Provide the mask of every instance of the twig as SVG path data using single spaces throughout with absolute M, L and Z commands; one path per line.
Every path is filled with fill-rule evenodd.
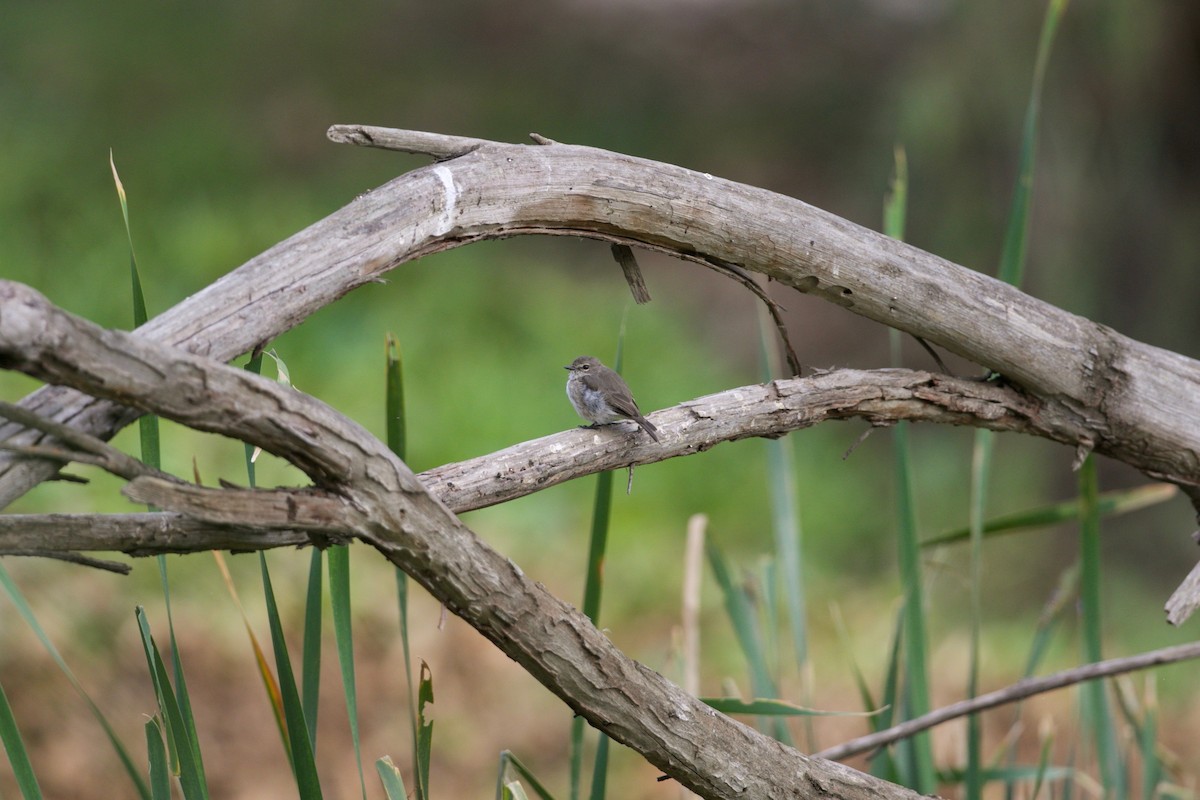
M 131 566 L 127 564 L 104 559 L 100 559 L 74 552 L 49 550 L 36 548 L 28 550 L 19 550 L 2 553 L 7 556 L 47 558 L 128 576 L 132 570 Z
M 84 549 L 95 551 L 118 551 L 128 556 L 141 557 L 174 553 L 191 553 L 213 550 L 256 551 L 286 546 L 301 546 L 313 543 L 310 532 L 296 530 L 211 524 L 172 512 L 143 512 L 124 514 L 0 514 L 0 554 L 57 558 L 74 553 L 81 548 L 71 548 L 72 543 L 79 544 L 81 535 L 89 541 Z
M 610 248 L 614 258 L 621 267 L 626 281 L 637 304 L 644 304 L 650 301 L 651 297 L 647 288 L 639 265 L 631 248 L 626 244 L 613 243 Z
M 802 372 L 802 365 L 791 342 L 779 305 L 771 298 L 763 286 L 742 268 L 734 264 L 716 259 L 694 259 L 699 263 L 703 264 L 716 271 L 726 275 L 741 283 L 761 300 L 770 314 L 785 350 L 786 359 L 793 376 L 800 376 Z
M 1200 604 L 1200 562 L 1194 566 L 1185 579 L 1172 594 L 1165 605 L 1168 621 L 1174 625 L 1179 625 L 1191 615 Z
M 395 129 L 365 125 L 333 125 L 327 131 L 327 138 L 336 143 L 351 144 L 422 155 L 431 155 L 440 161 L 460 157 L 492 142 L 487 140 L 417 131 Z
M 952 374 L 936 351 L 926 340 L 919 336 L 913 335 L 913 337 L 931 357 L 940 371 L 945 374 Z
M 1200 641 L 1155 650 L 1134 656 L 1112 659 L 1066 670 L 1044 677 L 1024 679 L 1003 689 L 952 704 L 885 730 L 861 737 L 816 753 L 816 757 L 837 760 L 870 751 L 956 718 L 1010 703 L 1038 694 L 1083 682 L 1146 668 L 1200 657 Z
M 41 431 L 82 452 L 77 453 L 53 447 L 12 443 L 8 441 L 0 442 L 0 449 L 24 454 L 50 458 L 57 461 L 77 461 L 98 466 L 113 474 L 128 480 L 144 475 L 152 475 L 170 480 L 172 476 L 155 469 L 128 455 L 98 438 L 64 424 L 46 418 L 11 403 L 0 401 L 0 416 L 9 419 L 26 427 Z

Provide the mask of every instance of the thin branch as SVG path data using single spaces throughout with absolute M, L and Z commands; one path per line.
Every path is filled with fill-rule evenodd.
M 650 302 L 651 297 L 645 283 L 644 277 L 631 247 L 625 244 L 613 243 L 611 247 L 612 255 L 622 269 L 623 275 L 634 299 L 637 304 L 644 304 Z
M 922 338 L 914 335 L 913 337 L 923 348 L 932 359 L 940 371 L 945 374 L 951 374 L 949 370 L 935 349 L 926 341 Z
M 128 575 L 132 570 L 130 565 L 105 559 L 100 559 L 75 552 L 47 550 L 40 548 L 34 548 L 27 550 L 16 550 L 2 554 L 8 556 L 47 558 L 123 575 Z
M 707 450 L 723 442 L 758 436 L 774 437 L 832 420 L 866 420 L 873 427 L 901 420 L 952 423 L 1030 434 L 1070 443 L 1071 420 L 1037 404 L 1010 387 L 905 370 L 839 370 L 762 385 L 748 385 L 692 400 L 648 415 L 664 434 L 662 443 L 647 442 L 620 425 L 594 429 L 572 428 L 466 461 L 443 465 L 417 475 L 422 485 L 456 514 L 513 500 L 574 479 L 606 470 L 646 465 Z M 138 480 L 125 491 L 133 500 L 179 511 L 214 525 L 240 525 L 247 531 L 237 547 L 255 549 L 250 530 L 261 530 L 265 547 L 279 546 L 269 531 L 299 529 L 350 532 L 342 522 L 351 512 L 342 498 L 305 489 L 249 490 L 216 489 Z M 113 545 L 110 532 L 93 528 L 92 515 L 82 515 L 73 531 L 45 538 L 46 546 L 56 550 L 121 550 L 143 554 L 154 551 L 154 542 L 134 537 L 124 546 Z M 189 527 L 186 534 L 196 551 L 221 548 L 230 534 L 219 527 L 208 534 Z M 0 518 L 0 553 L 27 546 L 27 541 Z M 163 528 L 163 552 L 181 552 L 181 536 Z M 132 515 L 124 517 L 137 529 L 141 523 Z M 292 391 L 280 388 L 276 391 L 286 400 Z
M 726 275 L 739 282 L 759 298 L 770 315 L 785 351 L 785 357 L 793 376 L 799 376 L 803 373 L 802 365 L 790 339 L 790 335 L 783 320 L 781 307 L 770 296 L 766 289 L 743 269 L 734 264 L 711 259 L 701 259 L 701 262 L 718 272 Z
M 43 417 L 20 406 L 0 400 L 0 416 L 50 435 L 59 441 L 80 451 L 76 453 L 61 448 L 13 443 L 6 441 L 0 442 L 0 449 L 29 456 L 35 456 L 64 462 L 75 461 L 96 465 L 117 476 L 129 480 L 142 475 L 153 475 L 171 480 L 169 475 L 153 468 L 119 450 L 98 438 L 64 424 Z
M 458 136 L 395 129 L 365 125 L 334 125 L 327 130 L 327 137 L 333 142 L 432 156 L 439 160 L 453 159 L 467 154 L 491 142 L 487 140 Z
M 821 751 L 815 755 L 820 758 L 839 760 L 876 749 L 956 718 L 1018 701 L 1034 695 L 1087 681 L 1190 659 L 1200 658 L 1200 641 L 1160 649 L 1137 655 L 1107 660 L 1069 669 L 1043 677 L 1024 679 L 1003 689 L 952 704 L 885 730 L 861 737 Z
M 342 498 L 312 489 L 285 490 L 260 490 L 225 488 L 218 489 L 182 484 L 150 477 L 140 477 L 126 486 L 123 493 L 133 501 L 177 512 L 197 521 L 217 526 L 231 525 L 262 530 L 296 530 L 319 532 L 324 536 L 346 540 L 353 535 L 352 521 L 356 515 L 354 509 Z
M 0 554 L 58 558 L 79 550 L 67 546 L 84 538 L 88 541 L 87 550 L 117 552 L 136 557 L 217 550 L 248 552 L 287 546 L 303 546 L 313 543 L 310 531 L 212 524 L 171 512 L 123 514 L 68 514 L 0 515 Z
M 1041 403 L 1013 388 L 916 371 L 888 369 L 871 371 L 837 370 L 811 376 L 740 387 L 690 401 L 646 415 L 662 433 L 660 444 L 632 435 L 634 430 L 625 425 L 606 426 L 597 430 L 575 429 L 526 442 L 474 459 L 437 467 L 420 474 L 421 482 L 457 513 L 498 504 L 595 472 L 652 463 L 709 449 L 720 443 L 752 437 L 774 437 L 832 420 L 863 419 L 875 427 L 903 420 L 963 425 L 1034 435 L 1071 445 L 1086 428 L 1068 410 Z

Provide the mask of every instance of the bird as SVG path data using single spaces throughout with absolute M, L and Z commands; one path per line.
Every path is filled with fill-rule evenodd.
M 578 415 L 591 423 L 590 427 L 627 420 L 635 422 L 656 442 L 660 441 L 656 427 L 642 416 L 628 386 L 619 374 L 591 356 L 580 356 L 564 368 L 570 372 L 566 385 L 566 394 Z

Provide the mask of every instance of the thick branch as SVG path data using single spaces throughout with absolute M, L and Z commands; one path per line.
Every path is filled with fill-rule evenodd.
M 917 798 L 916 794 L 832 762 L 812 759 L 716 712 L 659 675 L 625 656 L 575 608 L 560 601 L 477 537 L 423 487 L 406 465 L 362 428 L 311 397 L 252 374 L 117 331 L 105 331 L 51 306 L 43 297 L 18 284 L 0 283 L 0 364 L 69 383 L 76 388 L 121 401 L 199 429 L 236 436 L 292 461 L 328 490 L 314 495 L 316 509 L 336 495 L 342 513 L 334 513 L 337 534 L 349 529 L 414 578 L 450 610 L 468 622 L 591 723 L 697 793 L 709 798 L 878 797 Z M 206 490 L 180 488 L 168 481 L 143 476 L 130 486 L 156 492 L 152 498 L 170 511 L 194 510 L 198 504 L 213 514 Z M 287 520 L 295 506 L 284 501 L 271 511 Z M 255 493 L 237 492 L 243 501 L 255 506 Z
M 1026 433 L 1077 446 L 1087 438 L 1088 428 L 1066 408 L 1043 402 L 1014 388 L 918 371 L 889 369 L 872 371 L 838 370 L 811 376 L 740 387 L 686 402 L 647 416 L 660 429 L 661 444 L 640 437 L 632 425 L 576 430 L 525 442 L 479 458 L 433 468 L 420 476 L 424 484 L 456 513 L 502 503 L 591 473 L 655 462 L 707 450 L 722 442 L 760 436 L 773 437 L 831 420 L 864 419 L 875 425 L 887 425 L 903 420 L 972 426 L 1001 431 Z
M 54 556 L 86 550 L 122 552 L 131 556 L 147 556 L 171 553 L 191 553 L 212 550 L 255 551 L 284 546 L 298 546 L 312 543 L 309 533 L 298 530 L 277 530 L 260 527 L 220 526 L 175 513 L 6 515 L 0 516 L 0 555 Z
M 472 241 L 532 233 L 578 235 L 640 246 L 711 263 L 737 265 L 938 344 L 997 371 L 1044 399 L 1059 401 L 1086 422 L 1096 450 L 1188 487 L 1200 479 L 1200 363 L 1138 342 L 1027 296 L 1011 287 L 787 197 L 677 167 L 584 147 L 561 145 L 512 145 L 426 133 L 338 125 L 329 134 L 340 141 L 369 142 L 449 160 L 413 171 L 355 199 L 343 209 L 272 248 L 139 329 L 139 335 L 225 361 L 298 324 L 312 312 L 400 264 Z M 55 388 L 36 391 L 22 405 L 105 438 L 136 417 L 136 412 Z M 0 505 L 4 505 L 55 471 L 52 462 L 0 460 Z M 0 439 L 20 432 L 18 425 L 0 426 Z
M 839 370 L 808 377 L 742 387 L 693 400 L 651 415 L 664 440 L 656 444 L 619 425 L 596 430 L 576 429 L 524 443 L 490 455 L 429 470 L 420 476 L 422 485 L 455 513 L 501 503 L 584 475 L 619 467 L 645 464 L 707 450 L 721 442 L 756 436 L 776 436 L 832 419 L 864 418 L 876 426 L 906 420 L 961 424 L 1037 435 L 1078 446 L 1087 435 L 1086 425 L 1063 407 L 1042 402 L 1011 387 L 908 370 Z M 90 391 L 115 393 L 145 407 L 152 401 L 168 415 L 196 428 L 249 438 L 293 462 L 327 485 L 350 473 L 357 451 L 335 459 L 311 449 L 312 441 L 341 424 L 340 416 L 309 418 L 297 392 L 261 389 L 262 380 L 236 369 L 210 374 L 203 359 L 176 352 L 170 370 L 157 365 L 162 348 L 128 334 L 100 329 L 60 310 L 24 286 L 0 283 L 0 360 L 47 381 L 72 381 Z M 130 487 L 130 495 L 141 502 L 172 507 L 215 525 L 348 533 L 338 523 L 345 510 L 342 499 L 307 490 L 284 492 L 178 489 L 171 504 L 154 494 L 156 482 L 139 481 Z M 96 543 L 90 543 L 86 516 L 76 533 L 45 541 L 52 551 L 106 549 L 112 534 L 107 526 Z M 218 396 L 232 391 L 254 398 L 241 404 L 242 420 L 223 415 Z M 12 547 L 26 553 L 28 540 L 0 519 L 0 553 Z M 225 528 L 204 535 L 189 526 L 195 551 L 211 549 L 230 536 Z M 151 546 L 139 536 L 129 538 L 133 552 L 146 553 Z M 173 534 L 163 541 L 164 550 L 178 553 L 182 540 Z M 89 364 L 88 374 L 74 374 L 73 364 Z M 140 472 L 126 468 L 118 473 L 130 478 Z M 73 439 L 80 447 L 89 443 L 77 435 Z M 182 491 L 192 500 L 185 506 Z M 57 521 L 60 530 L 69 518 Z

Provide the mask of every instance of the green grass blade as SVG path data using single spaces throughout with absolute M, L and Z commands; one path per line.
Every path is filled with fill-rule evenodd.
M 432 797 L 429 792 L 430 769 L 434 720 L 431 713 L 434 705 L 434 697 L 431 671 L 427 663 L 422 660 L 420 670 L 417 698 L 418 698 L 417 709 L 418 729 L 416 753 L 417 757 L 416 770 L 420 786 L 422 785 L 426 798 Z
M 156 560 L 160 575 L 168 624 L 171 661 L 177 702 L 193 748 L 192 757 L 196 763 L 196 768 L 203 776 L 203 764 L 198 746 L 198 739 L 183 667 L 173 623 L 166 556 L 158 556 Z M 129 247 L 131 292 L 134 328 L 139 327 L 147 322 L 148 314 L 132 237 L 127 197 L 110 150 L 110 164 L 121 207 Z M 155 415 L 143 415 L 138 422 L 141 461 L 157 469 L 161 468 L 161 445 L 159 421 Z
M 1152 696 L 1147 700 L 1145 713 L 1137 729 L 1137 742 L 1142 765 L 1141 778 L 1141 798 L 1153 798 L 1163 777 L 1164 769 L 1158 753 L 1158 711 L 1156 699 Z M 1147 686 L 1154 687 L 1154 674 L 1147 675 Z
M 1023 125 L 1017 178 L 1012 197 L 998 272 L 999 279 L 1015 286 L 1022 285 L 1028 246 L 1028 232 L 1037 144 L 1038 125 L 1045 72 L 1059 20 L 1066 7 L 1066 0 L 1049 0 L 1038 45 L 1031 90 Z M 975 695 L 979 652 L 978 625 L 980 581 L 982 573 L 982 539 L 985 533 L 983 518 L 986 476 L 990 470 L 992 437 L 990 432 L 978 431 L 976 437 L 977 458 L 973 467 L 972 484 L 972 503 L 970 524 L 972 584 L 972 667 L 969 690 L 971 696 Z M 972 800 L 981 796 L 983 783 L 978 779 L 980 734 L 977 715 L 968 718 L 968 739 L 969 769 L 967 795 Z M 1044 629 L 1048 642 L 1048 628 L 1039 627 L 1039 636 Z M 979 450 L 985 446 L 987 451 L 979 455 Z
M 231 598 L 241 617 L 252 651 L 256 667 L 268 699 L 281 741 L 286 747 L 287 737 L 281 693 L 264 651 L 254 631 L 244 607 L 241 602 L 231 575 L 225 562 L 224 556 L 218 551 L 213 551 L 212 555 Z
M 116 169 L 112 152 L 110 149 L 110 165 L 121 208 L 129 248 L 133 314 L 133 322 L 135 328 L 145 324 L 148 318 L 148 314 L 133 243 L 127 199 L 125 191 Z M 139 431 L 142 460 L 149 465 L 159 469 L 161 461 L 160 452 L 160 440 L 158 420 L 154 415 L 144 415 L 139 420 Z
M 1050 776 L 1049 763 L 1053 741 L 1053 735 L 1048 735 L 1044 737 L 1040 750 L 1038 766 L 1036 771 L 1034 784 L 1031 796 L 1034 800 L 1040 795 L 1041 789 L 1045 782 Z M 1150 794 L 1145 797 L 1149 798 Z M 1067 777 L 1071 777 L 1069 773 Z
M 996 517 L 984 523 L 982 530 L 984 537 L 1014 533 L 1079 520 L 1081 510 L 1081 501 L 1077 498 Z M 1096 499 L 1101 517 L 1118 516 L 1165 502 L 1178 495 L 1178 487 L 1172 484 L 1153 483 L 1124 490 L 1115 490 L 1103 493 Z M 970 539 L 970 526 L 949 531 L 925 540 L 921 546 L 928 547 L 954 543 Z
M 510 767 L 523 780 L 531 786 L 541 800 L 555 800 L 555 798 L 524 764 L 510 750 L 503 750 L 500 755 L 496 794 L 496 798 L 503 798 L 505 788 L 508 784 L 506 778 Z
M 386 437 L 389 448 L 403 460 L 407 458 L 407 431 L 404 394 L 402 359 L 398 341 L 390 332 L 385 339 L 385 391 Z
M 300 796 L 304 800 L 315 800 L 322 796 L 316 768 L 313 748 L 304 718 L 303 708 L 283 633 L 282 625 L 271 582 L 265 554 L 260 551 L 259 556 L 264 594 L 276 665 L 276 669 L 285 715 L 287 738 L 286 744 Z
M 883 712 L 871 718 L 872 725 L 877 732 L 893 725 L 898 715 L 896 706 L 901 668 L 901 644 L 903 637 L 904 613 L 901 607 L 894 623 L 883 690 L 878 706 L 869 705 L 865 708 L 880 708 Z M 870 758 L 871 774 L 894 783 L 910 784 L 912 780 L 901 780 L 903 766 L 896 761 L 894 749 L 884 748 Z
M 776 693 L 773 680 L 767 667 L 759 630 L 755 621 L 751 603 L 744 590 L 736 584 L 724 555 L 710 537 L 706 542 L 706 551 L 716 580 L 723 594 L 727 614 L 733 625 L 735 634 L 749 665 L 754 695 L 761 697 L 774 697 Z
M 582 611 L 594 624 L 598 624 L 603 584 L 603 570 L 606 551 L 612 500 L 613 471 L 600 472 L 597 477 L 587 561 L 585 569 L 585 584 Z M 580 796 L 582 778 L 582 768 L 584 745 L 585 723 L 582 717 L 576 716 L 572 718 L 570 734 L 570 759 L 569 763 L 570 785 L 570 799 L 575 800 Z
M 885 702 L 876 704 L 869 686 L 853 653 L 844 621 L 839 610 L 834 606 L 834 618 L 839 640 L 850 663 L 851 671 L 860 696 L 860 701 L 864 709 L 878 709 L 874 712 L 868 712 L 872 732 L 877 732 L 890 726 L 895 710 Z M 870 766 L 871 774 L 894 783 L 897 782 L 897 770 L 890 748 L 881 748 L 871 757 Z M 890 652 L 888 686 L 885 686 L 885 696 L 894 695 L 894 682 L 898 659 L 897 642 L 899 634 L 899 617 L 892 635 L 892 645 Z
M 4 566 L 0 563 L 0 584 L 19 614 L 34 633 L 48 653 L 79 695 L 83 698 L 93 716 L 100 725 L 118 757 L 126 773 L 134 785 L 139 797 L 145 800 L 149 800 L 150 796 L 148 787 L 142 777 L 140 768 L 136 765 L 105 716 L 70 668 L 36 618 L 30 606 Z
M 363 799 L 366 799 L 366 785 L 363 770 L 357 702 L 357 693 L 353 644 L 350 589 L 350 553 L 348 545 L 329 548 L 329 580 L 333 622 L 349 725 L 355 753 Z
M 883 210 L 884 235 L 903 241 L 906 228 L 907 198 L 908 179 L 906 154 L 904 148 L 899 144 L 894 149 L 894 169 L 890 189 L 885 198 Z
M 710 537 L 706 542 L 706 551 L 716 579 L 724 597 L 726 611 L 734 628 L 735 634 L 750 669 L 752 692 L 756 697 L 773 698 L 779 695 L 769 667 L 761 630 L 754 612 L 752 603 L 745 589 L 735 582 L 725 557 Z M 770 732 L 777 740 L 790 745 L 790 735 L 784 721 L 778 718 L 768 718 L 770 722 Z
M 1080 570 L 1078 561 L 1063 571 L 1054 591 L 1040 613 L 1034 637 L 1032 642 L 1023 677 L 1029 677 L 1035 674 L 1048 650 L 1056 626 L 1074 607 L 1079 591 Z
M 604 800 L 606 792 L 606 784 L 610 738 L 601 733 L 593 766 L 593 778 L 589 800 Z
M 905 719 L 920 716 L 930 709 L 926 658 L 927 642 L 920 557 L 920 543 L 918 538 L 907 423 L 901 422 L 894 427 L 893 438 L 894 467 L 897 496 L 897 520 L 900 575 L 905 598 L 903 615 L 904 698 L 900 706 Z M 906 219 L 908 175 L 906 158 L 903 148 L 897 146 L 894 156 L 895 168 L 891 188 L 884 205 L 884 233 L 896 239 L 903 239 Z M 910 787 L 924 794 L 932 794 L 936 787 L 936 777 L 929 734 L 925 732 L 915 736 L 901 748 L 910 753 L 913 782 Z M 893 366 L 901 366 L 901 333 L 893 328 L 889 333 Z
M 12 710 L 2 686 L 0 684 L 0 739 L 6 751 L 13 775 L 24 799 L 31 800 L 41 800 L 42 794 L 18 728 Z
M 700 700 L 714 709 L 726 714 L 802 717 L 821 716 L 874 716 L 882 712 L 883 709 L 863 712 L 828 711 L 809 708 L 779 700 L 767 698 L 758 698 L 748 701 L 735 697 L 700 698 Z
M 388 800 L 407 800 L 407 793 L 400 770 L 393 762 L 389 755 L 376 760 L 376 768 Z
M 1056 588 L 1040 613 L 1022 678 L 1028 678 L 1035 674 L 1047 652 L 1058 624 L 1069 611 L 1073 610 L 1078 593 L 1079 563 L 1075 562 L 1061 574 Z M 1013 706 L 1012 712 L 1013 724 L 1018 724 L 1021 718 L 1022 701 Z M 1008 751 L 1009 767 L 1015 767 L 1018 755 L 1014 746 Z M 1010 783 L 1005 789 L 1005 797 L 1009 800 L 1017 795 L 1017 788 Z
M 158 556 L 156 560 L 159 571 L 167 618 L 175 700 L 179 707 L 182 721 L 187 733 L 186 740 L 192 747 L 191 757 L 200 773 L 204 776 L 204 769 L 202 757 L 199 747 L 199 739 L 193 714 L 182 661 L 175 633 L 170 595 L 167 561 L 165 556 Z
M 514 781 L 504 785 L 501 796 L 503 800 L 528 800 L 528 796 L 523 787 L 519 781 Z
M 385 338 L 385 434 L 388 446 L 402 460 L 407 460 L 407 425 L 405 408 L 402 360 L 399 342 L 390 332 Z M 396 584 L 400 632 L 406 682 L 406 696 L 411 735 L 415 781 L 414 796 L 419 800 L 427 798 L 426 788 L 421 782 L 420 770 L 415 766 L 419 763 L 418 746 L 418 720 L 408 632 L 408 576 L 397 567 L 394 572 Z
M 986 513 L 986 502 L 993 452 L 994 436 L 991 431 L 977 430 L 974 438 L 968 511 L 970 539 L 969 574 L 970 600 L 970 649 L 966 697 L 973 698 L 978 694 L 982 641 L 983 530 Z M 982 796 L 984 781 L 982 775 L 982 736 L 980 715 L 972 714 L 967 716 L 967 764 L 964 780 L 964 796 L 969 800 L 979 800 Z
M 135 611 L 150 674 L 158 702 L 160 715 L 164 722 L 173 762 L 177 764 L 181 788 L 186 800 L 204 800 L 209 796 L 202 764 L 195 758 L 199 750 L 193 726 L 188 725 L 152 634 L 143 608 L 138 606 Z
M 1016 782 L 1037 782 L 1040 776 L 1043 782 L 1065 779 L 1074 774 L 1070 767 L 1049 765 L 1048 760 L 1045 764 L 1011 767 L 996 767 L 984 769 L 981 774 L 985 782 L 1001 781 Z M 946 783 L 962 783 L 965 779 L 965 771 L 952 769 L 938 773 L 939 780 Z
M 406 681 L 406 696 L 409 713 L 415 781 L 414 794 L 417 800 L 425 800 L 426 796 L 425 787 L 421 784 L 420 774 L 416 767 L 419 760 L 418 751 L 418 721 L 416 707 L 414 685 L 412 673 L 408 631 L 408 579 L 405 573 L 397 568 L 395 574 L 399 615 L 399 623 Z
M 923 584 L 920 562 L 920 546 L 918 538 L 907 423 L 901 422 L 894 427 L 894 465 L 897 490 L 897 513 L 900 575 L 904 593 L 903 618 L 903 697 L 900 703 L 903 719 L 911 719 L 927 713 L 931 708 L 928 684 L 927 641 Z M 909 787 L 923 794 L 933 794 L 937 787 L 930 736 L 927 731 L 918 734 L 909 741 L 913 784 Z
M 1051 0 L 1047 7 L 1039 40 L 1031 91 L 1023 124 L 1017 181 L 1010 207 L 1009 218 L 1003 246 L 998 277 L 1002 280 L 1016 286 L 1021 285 L 1026 259 L 1028 236 L 1028 223 L 1031 204 L 1038 126 L 1045 73 L 1055 34 L 1068 0 Z
M 792 437 L 763 440 L 767 451 L 768 485 L 775 549 L 782 574 L 785 603 L 796 666 L 802 670 L 808 659 L 807 648 L 807 618 L 802 561 L 802 534 L 795 476 L 795 456 Z M 774 333 L 774 327 L 764 306 L 758 305 L 761 379 L 766 383 L 776 377 L 774 367 L 780 360 L 778 341 Z
M 851 675 L 853 679 L 863 707 L 869 709 L 877 707 L 869 685 L 855 656 L 843 615 L 837 603 L 831 605 L 831 614 L 839 644 L 843 652 L 844 658 L 848 661 Z
M 310 739 L 316 748 L 316 736 L 319 708 L 319 696 L 321 665 L 321 649 L 322 645 L 323 553 L 319 548 L 312 548 L 310 554 L 310 565 L 307 583 L 302 654 L 302 705 Z
M 572 800 L 578 800 L 581 791 L 585 725 L 585 721 L 581 716 L 572 716 L 569 738 L 570 755 L 569 760 L 569 792 L 568 797 Z
M 148 760 L 148 766 L 151 794 L 152 800 L 171 800 L 170 766 L 168 762 L 166 749 L 163 742 L 163 732 L 157 718 L 150 718 L 145 725 Z
M 585 586 L 582 609 L 584 613 L 594 624 L 598 624 L 603 584 L 603 573 L 612 503 L 613 471 L 607 471 L 598 474 L 594 499 L 591 531 L 586 568 Z
M 135 327 L 144 324 L 148 317 L 136 264 L 136 260 L 131 230 L 127 199 L 123 184 L 120 179 L 116 168 L 113 154 L 110 148 L 110 165 L 122 212 L 130 253 L 131 278 L 133 286 L 134 314 L 134 321 Z
M 1098 501 L 1098 480 L 1094 458 L 1090 455 L 1084 462 L 1079 472 L 1080 495 L 1082 512 L 1080 537 L 1081 585 L 1080 610 L 1083 628 L 1084 660 L 1093 664 L 1102 660 L 1102 619 L 1100 602 L 1102 585 L 1100 555 L 1100 519 Z M 1115 727 L 1103 681 L 1091 681 L 1083 685 L 1086 712 L 1091 724 L 1092 734 L 1106 795 L 1119 798 L 1125 796 L 1125 771 L 1119 748 Z

